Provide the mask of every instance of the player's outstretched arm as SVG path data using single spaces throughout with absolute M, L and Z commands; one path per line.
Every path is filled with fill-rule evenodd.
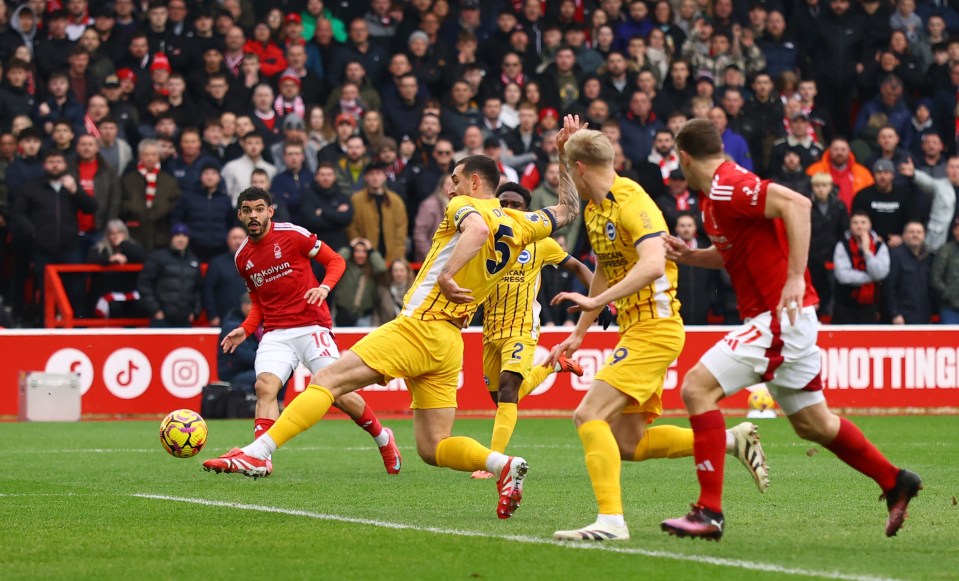
M 680 238 L 664 233 L 663 238 L 665 244 L 666 254 L 666 258 L 678 264 L 714 269 L 721 269 L 725 266 L 722 257 L 714 245 L 709 247 L 710 248 L 691 250 Z
M 588 127 L 588 123 L 580 124 L 579 115 L 567 115 L 564 120 L 564 125 L 557 135 L 557 145 L 559 153 L 560 180 L 557 205 L 545 209 L 555 217 L 557 230 L 573 222 L 580 213 L 580 202 L 578 193 L 573 183 L 565 151 L 565 146 L 571 135 L 580 129 Z
M 786 282 L 776 312 L 786 311 L 791 324 L 794 324 L 802 305 L 805 293 L 805 280 L 811 233 L 811 203 L 809 199 L 790 189 L 777 184 L 768 184 L 764 214 L 769 219 L 782 219 L 785 227 L 789 249 Z
M 590 288 L 592 284 L 593 274 L 585 264 L 570 255 L 569 258 L 560 266 L 565 270 L 577 277 L 577 278 L 585 287 Z
M 478 213 L 471 213 L 462 219 L 460 226 L 460 237 L 455 246 L 448 261 L 441 271 L 437 279 L 437 283 L 444 297 L 451 302 L 458 304 L 466 304 L 474 301 L 471 291 L 461 287 L 452 279 L 467 263 L 477 255 L 490 236 L 490 230 Z

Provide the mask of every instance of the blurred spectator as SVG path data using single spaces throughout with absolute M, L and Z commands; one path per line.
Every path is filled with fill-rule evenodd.
M 312 187 L 303 193 L 300 206 L 301 212 L 298 223 L 317 235 L 319 239 L 332 248 L 341 248 L 347 245 L 347 237 L 346 230 L 352 222 L 354 213 L 350 195 L 343 193 L 337 185 L 336 170 L 331 162 L 321 162 L 315 175 Z
M 754 76 L 751 86 L 753 95 L 744 106 L 744 114 L 752 118 L 757 128 L 757 132 L 750 140 L 749 144 L 753 159 L 753 163 L 760 172 L 764 172 L 769 162 L 769 158 L 774 142 L 783 136 L 784 132 L 782 122 L 784 115 L 782 102 L 774 90 L 773 80 L 768 73 L 760 72 Z
M 396 194 L 386 189 L 386 166 L 380 162 L 373 162 L 365 170 L 365 188 L 355 193 L 351 200 L 354 210 L 353 221 L 347 229 L 347 235 L 351 240 L 361 238 L 372 244 L 372 248 L 377 250 L 380 256 L 390 261 L 404 257 L 407 251 L 406 244 L 408 237 L 408 216 L 403 200 Z M 446 141 L 448 148 L 452 154 L 452 146 Z
M 826 173 L 818 173 L 811 177 L 812 196 L 810 245 L 808 266 L 812 283 L 820 299 L 819 317 L 831 317 L 833 312 L 833 299 L 835 283 L 833 268 L 835 249 L 850 227 L 850 220 L 845 205 L 840 202 L 835 192 L 835 186 L 830 175 Z
M 83 105 L 70 90 L 69 81 L 65 73 L 58 72 L 51 75 L 47 82 L 46 98 L 40 102 L 35 116 L 38 123 L 46 134 L 52 133 L 54 122 L 61 119 L 68 120 L 77 131 L 83 127 L 83 120 L 85 109 Z M 19 90 L 25 92 L 25 87 L 12 85 L 6 91 L 12 91 L 10 98 Z M 8 79 L 17 69 L 10 68 L 7 74 Z M 15 108 L 11 110 L 10 120 L 19 110 Z M 0 91 L 0 97 L 5 101 L 9 98 Z M 21 82 L 25 81 L 26 71 L 24 70 Z
M 347 141 L 356 134 L 356 122 L 350 115 L 338 115 L 335 120 L 335 139 L 320 150 L 317 155 L 318 162 L 329 161 L 334 163 L 338 163 L 347 155 Z
M 689 190 L 687 180 L 681 169 L 671 171 L 668 182 L 668 195 L 659 195 L 653 199 L 662 212 L 667 224 L 671 231 L 676 231 L 679 216 L 685 214 L 696 216 L 700 215 L 698 197 Z
M 849 143 L 845 138 L 836 138 L 831 142 L 827 152 L 820 160 L 807 168 L 806 173 L 811 176 L 817 173 L 829 173 L 838 189 L 838 197 L 846 206 L 848 211 L 852 209 L 853 199 L 858 192 L 874 183 L 873 176 L 866 167 L 856 162 L 855 156 L 851 153 Z
M 282 142 L 282 164 L 278 164 L 278 173 L 272 178 L 270 190 L 274 199 L 283 203 L 294 217 L 298 217 L 300 213 L 300 205 L 304 192 L 311 187 L 313 173 L 307 166 L 303 143 L 294 141 Z
M 434 193 L 443 176 L 452 173 L 453 167 L 453 156 L 454 152 L 452 142 L 446 139 L 442 139 L 437 142 L 427 163 L 423 164 L 413 164 L 409 166 L 406 173 L 408 181 L 405 202 L 409 220 L 414 222 L 420 205 Z
M 118 219 L 121 195 L 119 181 L 116 173 L 99 154 L 99 147 L 96 138 L 91 135 L 83 135 L 77 141 L 76 156 L 68 165 L 68 171 L 74 176 L 84 193 L 97 199 L 98 207 L 96 214 L 89 214 L 82 212 L 78 215 L 78 227 L 81 239 L 80 248 L 84 256 L 102 238 L 106 224 L 110 221 Z
M 931 132 L 923 135 L 921 141 L 919 153 L 914 155 L 918 163 L 916 169 L 920 170 L 927 174 L 934 179 L 947 178 L 947 160 L 944 154 L 945 148 L 939 135 Z
M 873 166 L 874 184 L 860 191 L 853 200 L 852 213 L 864 212 L 869 215 L 872 228 L 892 249 L 902 243 L 901 235 L 905 224 L 915 216 L 915 204 L 912 193 L 908 185 L 904 187 L 896 184 L 894 180 L 895 169 L 892 163 L 884 159 L 878 159 Z
M 913 183 L 916 188 L 931 198 L 930 210 L 925 241 L 927 246 L 932 252 L 936 252 L 947 242 L 948 230 L 957 213 L 957 191 L 959 191 L 959 157 L 950 157 L 946 165 L 946 178 L 935 179 L 926 172 L 915 168 L 910 159 L 900 166 L 900 172 L 907 177 L 913 177 Z
M 222 170 L 222 174 L 226 190 L 234 207 L 240 192 L 250 186 L 250 180 L 251 172 L 257 168 L 265 170 L 271 180 L 276 175 L 276 167 L 263 159 L 262 154 L 264 150 L 264 138 L 258 133 L 254 131 L 244 135 L 240 142 L 243 149 L 244 155 L 227 163 Z
M 260 330 L 249 337 L 232 352 L 226 353 L 219 349 L 217 351 L 217 375 L 220 380 L 230 383 L 231 391 L 240 391 L 253 392 L 256 379 L 255 365 L 256 353 L 261 335 Z M 221 331 L 219 339 L 221 341 L 233 330 L 241 326 L 251 310 L 251 301 L 248 293 L 244 289 L 232 302 L 237 305 L 228 311 L 224 318 L 215 325 L 211 322 L 211 326 L 221 326 Z
M 411 287 L 415 277 L 411 265 L 404 259 L 399 259 L 389 263 L 389 269 L 385 276 L 385 280 L 378 286 L 378 307 L 373 314 L 373 325 L 377 326 L 388 322 L 396 317 L 401 311 L 404 305 L 404 297 Z
M 115 118 L 109 116 L 101 120 L 97 127 L 99 134 L 99 152 L 107 164 L 111 166 L 117 175 L 123 175 L 133 158 L 132 149 L 129 143 L 118 137 L 118 125 Z
M 235 254 L 248 235 L 242 227 L 236 226 L 231 228 L 226 237 L 226 251 L 214 257 L 209 261 L 202 288 L 203 305 L 209 324 L 214 327 L 221 326 L 229 330 L 236 328 L 238 325 L 231 326 L 224 321 L 229 314 L 240 306 L 239 299 L 246 290 L 245 284 L 237 269 L 235 262 Z
M 903 99 L 903 84 L 898 76 L 891 74 L 883 78 L 879 86 L 879 95 L 864 103 L 857 116 L 853 134 L 860 135 L 869 117 L 876 113 L 883 113 L 886 117 L 887 123 L 895 129 L 898 135 L 904 134 L 909 126 L 912 116 Z
M 215 159 L 202 151 L 202 143 L 199 130 L 194 127 L 187 127 L 181 131 L 179 136 L 180 150 L 178 155 L 167 160 L 162 168 L 176 179 L 181 191 L 198 193 L 203 189 L 201 183 L 201 172 L 208 167 L 214 167 L 218 172 L 221 167 L 220 163 Z
M 225 242 L 228 230 L 236 223 L 235 212 L 231 201 L 222 184 L 218 165 L 213 159 L 207 159 L 200 169 L 199 189 L 183 191 L 171 216 L 174 222 L 186 225 L 190 233 L 190 251 L 202 262 L 208 262 L 226 249 Z
M 873 155 L 867 160 L 866 167 L 874 167 L 876 162 L 881 159 L 886 160 L 892 163 L 894 178 L 896 185 L 907 185 L 908 179 L 899 175 L 898 169 L 899 165 L 909 159 L 909 153 L 903 148 L 899 146 L 900 142 L 900 136 L 894 128 L 885 124 L 879 128 L 877 136 L 877 149 Z
M 629 100 L 629 105 L 621 122 L 622 144 L 625 153 L 629 159 L 647 159 L 652 150 L 657 130 L 664 127 L 663 122 L 658 119 L 652 111 L 652 103 L 648 95 L 637 90 Z
M 672 133 L 669 129 L 664 127 L 656 131 L 653 147 L 653 150 L 648 157 L 648 161 L 655 164 L 659 167 L 661 177 L 664 183 L 668 182 L 671 173 L 679 168 L 679 158 L 675 148 L 675 139 Z
M 708 324 L 709 311 L 716 301 L 719 275 L 719 271 L 712 269 L 701 268 L 684 265 L 678 265 L 679 273 L 678 298 L 681 304 L 680 314 L 685 325 L 703 325 Z M 676 221 L 675 233 L 690 249 L 707 248 L 711 245 L 708 239 L 697 231 L 696 218 L 692 214 L 684 213 L 679 215 Z
M 140 296 L 137 288 L 139 273 L 135 272 L 113 272 L 92 274 L 89 294 L 94 312 L 100 317 L 119 318 L 137 317 L 142 316 L 139 301 Z M 126 225 L 117 218 L 106 223 L 104 237 L 86 254 L 86 262 L 103 266 L 134 264 L 143 264 L 147 257 L 147 251 L 138 243 L 130 238 Z
M 807 40 L 808 61 L 813 68 L 814 77 L 817 83 L 822 103 L 835 127 L 836 135 L 848 135 L 851 104 L 849 97 L 856 88 L 857 65 L 861 65 L 862 55 L 875 53 L 865 51 L 865 34 L 859 19 L 850 9 L 850 0 L 831 0 L 824 10 L 819 2 L 806 0 L 805 13 L 797 18 L 800 38 Z
M 335 325 L 343 327 L 359 326 L 364 327 L 372 326 L 373 314 L 378 306 L 379 294 L 377 290 L 377 279 L 388 270 L 381 254 L 369 241 L 363 238 L 354 238 L 348 247 L 342 248 L 339 253 L 346 261 L 346 269 L 336 288 L 332 302 L 335 309 Z
M 723 143 L 723 150 L 726 155 L 730 156 L 733 161 L 742 167 L 752 172 L 754 167 L 750 149 L 745 139 L 728 128 L 728 121 L 725 111 L 719 107 L 713 107 L 708 114 L 709 120 L 721 135 Z
M 824 151 L 823 147 L 815 141 L 815 134 L 808 115 L 801 110 L 789 119 L 790 134 L 774 143 L 771 155 L 769 168 L 771 172 L 782 166 L 784 156 L 787 150 L 792 150 L 799 154 L 801 161 L 801 167 L 806 168 L 820 160 Z
M 131 237 L 139 242 L 148 250 L 162 248 L 168 244 L 172 213 L 181 194 L 175 178 L 160 169 L 159 143 L 155 140 L 146 139 L 141 141 L 138 147 L 138 161 L 136 166 L 123 175 L 120 182 L 121 188 L 120 219 L 124 220 L 130 230 Z
M 832 323 L 838 324 L 872 324 L 878 322 L 879 306 L 879 285 L 888 275 L 890 267 L 889 248 L 876 233 L 872 231 L 869 215 L 864 212 L 854 212 L 850 219 L 850 228 L 834 249 L 833 260 L 835 277 L 837 282 Z
M 26 184 L 15 197 L 12 212 L 12 219 L 17 236 L 30 243 L 34 275 L 34 289 L 39 290 L 39 306 L 44 306 L 44 271 L 47 264 L 80 264 L 84 257 L 80 250 L 79 243 L 78 217 L 81 213 L 94 214 L 98 208 L 97 198 L 88 195 L 82 190 L 74 177 L 67 172 L 67 165 L 62 153 L 49 149 L 43 157 L 43 177 Z M 86 307 L 84 277 L 76 275 L 63 275 L 63 281 L 68 298 L 75 309 L 82 311 Z
M 432 246 L 432 238 L 439 225 L 445 218 L 445 211 L 449 201 L 449 192 L 452 182 L 448 174 L 443 179 L 439 180 L 432 195 L 421 203 L 417 211 L 413 231 L 413 257 L 416 262 L 422 262 L 426 257 Z
M 337 161 L 337 185 L 343 194 L 350 195 L 364 189 L 364 170 L 370 162 L 366 145 L 362 137 L 358 135 L 352 135 L 346 141 L 346 155 Z
M 784 150 L 782 159 L 777 171 L 772 166 L 770 169 L 773 180 L 808 197 L 812 194 L 812 186 L 811 179 L 805 172 L 800 154 L 797 148 L 789 148 Z M 832 185 L 832 181 L 830 176 L 830 188 Z
M 959 324 L 959 218 L 955 218 L 952 227 L 952 239 L 937 251 L 931 270 L 930 285 L 937 295 L 939 306 L 940 322 L 944 324 Z
M 170 229 L 169 246 L 155 250 L 148 256 L 138 282 L 138 288 L 141 298 L 141 304 L 151 318 L 150 327 L 160 328 L 179 327 L 188 327 L 201 314 L 201 289 L 202 285 L 200 263 L 196 256 L 189 250 L 190 232 L 186 226 L 178 223 Z
M 885 319 L 894 324 L 928 324 L 933 311 L 930 281 L 934 255 L 924 246 L 925 228 L 921 222 L 910 221 L 905 226 L 902 237 L 903 241 L 901 245 L 890 250 L 890 270 L 882 285 L 882 295 Z

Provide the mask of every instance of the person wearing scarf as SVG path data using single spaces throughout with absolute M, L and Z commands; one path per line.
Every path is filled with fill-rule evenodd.
M 890 267 L 890 257 L 888 248 L 871 228 L 871 220 L 866 212 L 853 212 L 850 221 L 850 228 L 845 234 L 844 239 L 837 243 L 833 256 L 834 270 L 837 286 L 832 324 L 873 324 L 878 322 L 879 304 L 879 283 L 888 275 Z

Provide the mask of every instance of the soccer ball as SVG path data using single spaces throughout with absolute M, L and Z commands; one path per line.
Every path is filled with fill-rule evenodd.
M 748 404 L 750 409 L 760 411 L 771 410 L 776 407 L 775 401 L 766 387 L 758 387 L 749 394 L 748 399 Z
M 173 456 L 179 458 L 188 458 L 197 454 L 202 448 L 206 442 L 208 432 L 208 428 L 202 417 L 197 413 L 189 409 L 180 409 L 172 412 L 165 417 L 161 423 L 159 433 L 160 441 L 164 449 Z

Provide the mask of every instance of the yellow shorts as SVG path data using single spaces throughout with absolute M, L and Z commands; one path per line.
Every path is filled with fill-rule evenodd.
M 412 398 L 411 409 L 455 408 L 459 374 L 463 365 L 463 342 L 461 330 L 450 322 L 441 320 L 425 321 L 405 316 L 398 317 L 376 329 L 353 346 L 351 351 L 360 357 L 366 365 L 384 376 L 384 384 L 395 378 L 404 378 Z
M 502 339 L 484 339 L 483 354 L 483 363 L 484 379 L 490 391 L 498 391 L 500 374 L 506 370 L 520 374 L 525 382 L 532 368 L 537 342 L 530 337 L 518 336 Z
M 685 341 L 684 326 L 678 318 L 640 321 L 629 327 L 621 336 L 616 348 L 596 375 L 595 379 L 605 382 L 627 395 L 631 401 L 623 413 L 649 413 L 651 419 L 662 414 L 662 403 L 661 399 L 665 378 L 668 368 L 681 352 Z

